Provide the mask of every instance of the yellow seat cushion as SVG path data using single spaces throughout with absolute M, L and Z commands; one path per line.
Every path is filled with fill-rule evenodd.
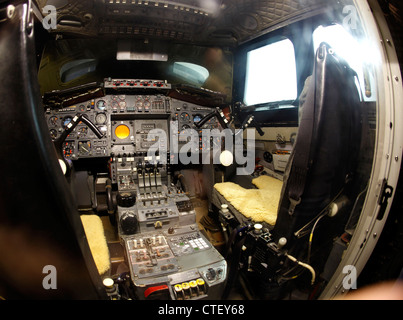
M 251 219 L 256 222 L 266 222 L 271 225 L 275 225 L 277 217 L 277 213 L 283 182 L 270 176 L 263 175 L 252 180 L 252 183 L 259 189 L 246 189 L 234 183 L 230 182 L 218 183 L 213 186 L 231 205 L 246 217 Z
M 89 246 L 93 256 L 94 261 L 97 267 L 99 274 L 101 275 L 107 272 L 111 267 L 109 250 L 107 244 L 105 236 L 102 222 L 99 216 L 95 215 L 81 215 L 81 219 L 87 239 Z

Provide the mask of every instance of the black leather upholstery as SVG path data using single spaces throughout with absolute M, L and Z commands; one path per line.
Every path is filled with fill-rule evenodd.
M 7 299 L 19 298 L 40 299 L 98 299 L 107 297 L 87 243 L 82 225 L 67 183 L 60 169 L 44 118 L 36 72 L 35 52 L 33 31 L 29 26 L 27 4 L 18 4 L 12 17 L 0 22 L 0 124 L 1 128 L 0 141 L 1 150 L 0 163 L 1 172 L 0 193 L 0 295 Z M 56 267 L 56 289 L 45 289 L 42 282 L 47 275 L 43 269 L 47 264 Z

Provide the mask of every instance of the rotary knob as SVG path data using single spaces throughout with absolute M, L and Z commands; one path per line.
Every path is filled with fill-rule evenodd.
M 120 224 L 121 228 L 124 233 L 124 234 L 128 234 L 128 235 L 136 233 L 136 232 L 138 228 L 138 220 L 134 212 L 128 211 L 123 213 L 120 219 Z
M 118 206 L 123 207 L 130 207 L 135 205 L 136 201 L 136 195 L 132 192 L 122 192 L 124 193 L 119 193 L 117 196 L 117 202 Z

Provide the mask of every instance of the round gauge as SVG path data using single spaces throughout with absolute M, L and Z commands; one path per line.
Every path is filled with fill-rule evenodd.
M 140 108 L 140 110 L 143 106 L 143 102 L 139 100 L 139 101 L 136 102 L 136 108 Z
M 65 142 L 64 146 L 63 147 L 63 154 L 66 159 L 70 159 L 72 156 L 74 152 L 74 143 L 72 142 Z
M 57 116 L 53 116 L 49 118 L 49 124 L 54 126 L 57 125 L 59 118 Z
M 80 155 L 88 155 L 90 153 L 91 149 L 91 142 L 89 141 L 79 141 L 78 144 L 78 151 Z
M 80 112 L 82 112 L 86 111 L 86 107 L 84 105 L 80 105 L 78 109 L 79 109 Z
M 190 119 L 190 117 L 188 113 L 185 112 L 180 115 L 180 119 L 185 122 L 188 122 Z
M 77 128 L 77 133 L 78 137 L 85 137 L 87 135 L 88 131 L 88 127 L 84 126 L 85 127 L 81 127 Z
M 63 122 L 62 123 L 64 128 L 66 128 L 68 124 L 72 121 L 73 118 L 71 116 L 67 116 L 63 118 Z
M 122 100 L 126 99 L 125 98 L 125 95 L 119 95 L 119 99 Z
M 195 115 L 193 119 L 194 123 L 199 123 L 197 122 L 201 121 L 202 118 L 201 115 Z
M 103 113 L 98 113 L 97 115 L 96 113 L 95 120 L 97 124 L 104 124 L 106 122 L 107 118 L 105 114 Z
M 126 102 L 124 101 L 120 101 L 119 104 L 120 109 L 121 108 L 125 108 L 126 106 Z
M 188 129 L 192 128 L 188 125 L 186 124 L 184 125 L 183 125 L 181 129 L 182 131 Z
M 96 105 L 98 109 L 102 111 L 105 110 L 106 106 L 106 104 L 104 100 L 99 100 Z
M 52 139 L 53 140 L 55 140 L 56 139 L 58 134 L 56 130 L 55 129 L 51 129 L 50 131 L 50 135 Z

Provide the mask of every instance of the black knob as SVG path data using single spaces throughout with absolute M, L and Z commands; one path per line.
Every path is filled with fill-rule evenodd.
M 273 157 L 271 153 L 266 151 L 267 152 L 264 152 L 263 156 L 265 161 L 269 163 L 271 163 L 273 161 Z
M 123 213 L 120 219 L 120 224 L 121 228 L 124 233 L 124 234 L 128 234 L 128 235 L 136 233 L 136 232 L 138 228 L 138 220 L 134 212 L 129 211 Z
M 122 192 L 124 193 L 119 193 L 117 196 L 117 202 L 118 206 L 123 207 L 130 207 L 135 205 L 136 201 L 136 197 L 135 193 L 131 192 Z

